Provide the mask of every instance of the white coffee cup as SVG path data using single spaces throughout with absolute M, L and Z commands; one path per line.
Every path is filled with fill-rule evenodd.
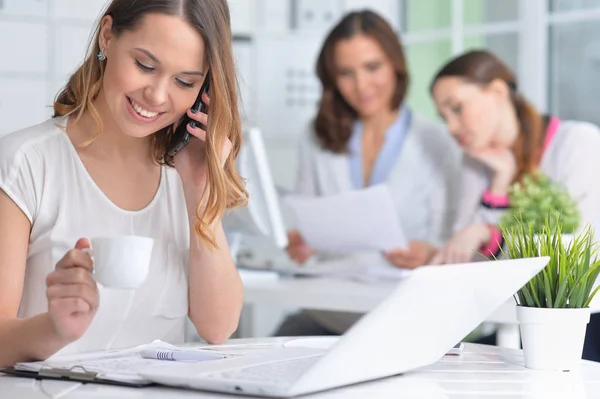
M 121 288 L 132 289 L 137 288 L 143 284 L 149 272 L 154 241 L 152 238 L 139 236 L 117 236 L 113 237 L 99 237 L 91 239 L 91 250 L 88 251 L 94 260 L 93 271 L 96 281 L 106 287 L 113 288 Z

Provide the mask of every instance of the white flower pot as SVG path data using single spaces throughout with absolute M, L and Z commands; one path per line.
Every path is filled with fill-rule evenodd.
M 520 326 L 524 354 L 525 366 L 532 369 L 565 371 L 577 368 L 582 357 L 583 347 L 587 325 L 590 319 L 590 308 L 566 309 L 537 308 L 517 306 L 517 316 Z

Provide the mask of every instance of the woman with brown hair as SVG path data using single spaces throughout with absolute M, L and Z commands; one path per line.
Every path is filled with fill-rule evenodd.
M 377 184 L 388 184 L 397 206 L 397 215 L 410 243 L 408 248 L 392 250 L 384 254 L 386 261 L 398 267 L 413 268 L 427 263 L 439 244 L 443 243 L 448 237 L 452 214 L 448 205 L 452 203 L 452 179 L 457 176 L 459 164 L 459 151 L 441 128 L 417 115 L 404 104 L 409 82 L 409 76 L 402 46 L 391 26 L 380 16 L 370 11 L 348 13 L 333 29 L 326 38 L 318 58 L 316 69 L 323 89 L 319 110 L 313 125 L 301 144 L 296 194 L 312 196 L 328 196 Z M 341 333 L 352 323 L 335 321 L 337 314 L 331 313 L 318 318 L 325 331 L 318 325 L 311 330 L 310 325 L 314 319 L 301 314 L 295 317 L 305 327 L 293 327 L 294 318 L 280 329 L 278 335 L 321 332 Z M 313 253 L 296 230 L 289 233 L 288 253 L 296 261 L 302 263 Z
M 520 180 L 525 174 L 540 170 L 554 181 L 563 185 L 578 203 L 582 218 L 581 227 L 590 224 L 595 227 L 600 219 L 600 185 L 593 183 L 593 176 L 600 171 L 600 130 L 592 124 L 578 121 L 562 121 L 555 117 L 541 115 L 521 94 L 514 74 L 502 61 L 488 51 L 471 51 L 451 60 L 437 73 L 431 85 L 431 93 L 441 116 L 446 121 L 449 131 L 464 151 L 460 202 L 453 236 L 433 259 L 431 263 L 458 263 L 471 261 L 479 250 L 485 255 L 498 255 L 502 242 L 502 236 L 497 227 L 499 219 L 509 206 L 508 190 L 511 184 Z M 594 322 L 594 315 L 588 330 L 585 358 L 600 360 L 597 339 L 590 340 L 600 329 L 600 321 Z
M 186 316 L 193 322 L 200 336 L 210 343 L 225 341 L 236 328 L 243 301 L 243 287 L 229 252 L 220 219 L 227 208 L 245 204 L 248 196 L 233 164 L 241 146 L 241 124 L 237 106 L 236 81 L 231 45 L 230 17 L 226 0 L 112 0 L 101 18 L 87 56 L 54 102 L 54 118 L 0 139 L 0 347 L 0 366 L 8 366 L 20 361 L 44 359 L 57 352 L 79 352 L 114 346 L 130 346 L 157 340 L 182 341 Z M 131 312 L 124 311 L 125 293 L 96 284 L 92 272 L 93 263 L 85 248 L 89 248 L 88 236 L 143 235 L 154 239 L 150 271 L 143 285 L 130 297 Z M 186 126 L 193 139 L 174 158 L 166 153 L 175 126 L 185 114 L 205 128 Z M 206 76 L 210 76 L 210 92 L 202 98 L 209 105 L 207 113 L 189 111 Z M 113 333 L 115 322 L 123 325 L 118 334 Z
M 454 229 L 454 236 L 434 258 L 435 263 L 451 263 L 468 262 L 482 245 L 489 244 L 487 254 L 496 254 L 501 236 L 498 229 L 494 226 L 509 205 L 508 192 L 511 184 L 521 179 L 523 175 L 539 170 L 563 185 L 577 201 L 582 215 L 582 226 L 588 223 L 595 225 L 600 218 L 600 187 L 589 183 L 591 174 L 600 169 L 600 130 L 590 123 L 571 121 L 560 121 L 557 117 L 540 115 L 519 91 L 515 76 L 503 62 L 487 51 L 471 51 L 452 60 L 437 73 L 431 85 L 431 93 L 441 116 L 446 122 L 450 133 L 464 151 L 460 204 Z

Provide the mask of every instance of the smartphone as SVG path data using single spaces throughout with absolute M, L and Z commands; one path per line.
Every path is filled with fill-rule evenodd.
M 190 124 L 194 127 L 198 125 L 205 130 L 206 128 L 185 114 L 181 121 L 176 128 L 168 145 L 167 152 L 168 156 L 174 156 L 187 145 L 193 136 L 187 131 L 187 125 Z M 193 110 L 198 111 L 203 113 L 207 113 L 208 106 L 203 102 L 202 98 L 203 94 L 208 92 L 210 85 L 210 70 L 206 75 L 198 96 L 191 108 Z

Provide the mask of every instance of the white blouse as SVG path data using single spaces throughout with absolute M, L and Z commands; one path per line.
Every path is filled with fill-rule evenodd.
M 149 205 L 140 211 L 126 211 L 116 206 L 100 189 L 91 178 L 65 131 L 66 118 L 55 118 L 0 138 L 0 186 L 25 214 L 32 224 L 24 281 L 14 283 L 25 285 L 17 317 L 27 318 L 47 311 L 45 279 L 65 253 L 82 237 L 137 235 L 150 237 L 155 240 L 149 274 L 144 284 L 135 291 L 112 289 L 99 286 L 100 306 L 90 327 L 80 339 L 61 350 L 60 354 L 103 349 L 111 342 L 113 347 L 133 346 L 159 339 L 171 342 L 183 342 L 185 320 L 188 312 L 188 289 L 189 227 L 182 185 L 176 170 L 163 166 L 158 191 Z M 132 305 L 126 315 L 130 299 Z

